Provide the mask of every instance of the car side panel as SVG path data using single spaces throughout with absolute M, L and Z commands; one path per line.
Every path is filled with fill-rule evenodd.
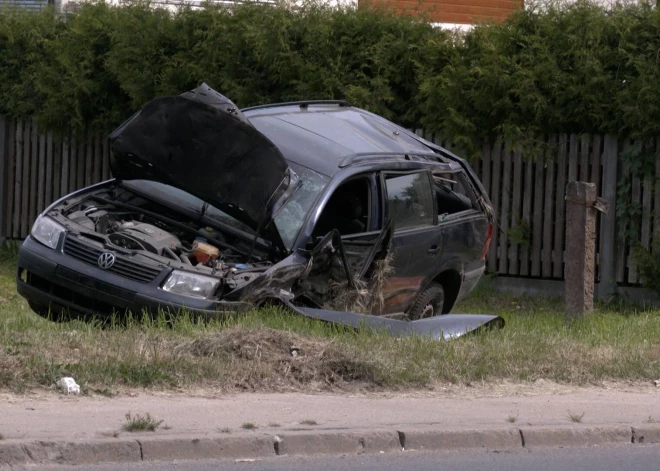
M 442 250 L 442 233 L 437 226 L 430 226 L 425 228 L 408 230 L 395 233 L 392 242 L 393 258 L 392 262 L 393 272 L 387 281 L 384 292 L 385 304 L 385 313 L 404 312 L 422 287 L 430 274 L 434 273 L 439 259 L 439 255 Z M 437 250 L 436 254 L 429 254 L 428 250 Z
M 485 270 L 485 263 L 480 259 L 486 239 L 489 224 L 487 218 L 476 210 L 463 214 L 457 214 L 455 219 L 441 223 L 439 228 L 443 236 L 443 250 L 433 275 L 426 280 L 427 284 L 449 270 L 457 272 L 461 278 L 461 283 L 458 293 L 454 293 L 460 299 L 472 290 Z

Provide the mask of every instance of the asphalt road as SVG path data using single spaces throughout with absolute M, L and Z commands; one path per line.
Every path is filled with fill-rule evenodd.
M 351 470 L 370 471 L 442 471 L 446 470 L 457 471 L 531 471 L 646 471 L 660 469 L 660 445 L 631 445 L 579 448 L 549 448 L 503 452 L 472 451 L 468 452 L 411 452 L 370 455 L 353 455 L 310 457 L 279 457 L 252 461 L 218 460 L 211 461 L 143 463 L 121 465 L 115 464 L 108 465 L 69 467 L 60 466 L 32 467 L 26 469 L 42 471 L 180 471 L 307 471 L 319 469 L 325 471 L 347 471 Z

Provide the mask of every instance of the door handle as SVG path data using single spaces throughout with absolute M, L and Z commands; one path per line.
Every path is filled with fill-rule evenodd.
M 433 255 L 437 254 L 440 250 L 440 247 L 436 246 L 438 245 L 434 245 L 429 248 L 427 252 L 427 253 Z

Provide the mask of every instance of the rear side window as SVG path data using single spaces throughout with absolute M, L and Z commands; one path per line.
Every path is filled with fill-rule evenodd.
M 392 175 L 386 176 L 386 184 L 389 213 L 397 230 L 429 226 L 434 224 L 434 197 L 428 173 L 420 173 L 404 175 Z
M 438 173 L 434 173 L 433 177 L 435 194 L 437 202 L 438 213 L 441 217 L 473 209 L 476 209 L 474 194 L 462 173 L 446 174 Z

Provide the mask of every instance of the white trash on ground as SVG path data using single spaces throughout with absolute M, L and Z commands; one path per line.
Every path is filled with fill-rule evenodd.
M 75 381 L 72 377 L 63 377 L 58 380 L 56 384 L 60 390 L 66 394 L 76 394 L 76 395 L 80 393 L 80 387 Z

